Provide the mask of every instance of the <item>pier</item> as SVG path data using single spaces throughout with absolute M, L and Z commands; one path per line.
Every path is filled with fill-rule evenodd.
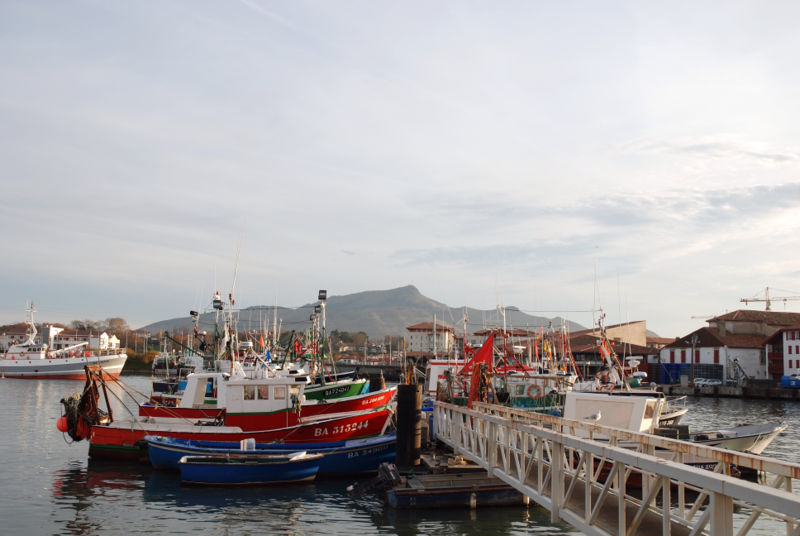
M 672 439 L 477 402 L 472 409 L 436 401 L 434 407 L 434 430 L 436 438 L 460 454 L 486 469 L 489 475 L 499 478 L 550 511 L 552 523 L 566 522 L 586 534 L 602 535 L 663 534 L 745 534 L 765 524 L 788 535 L 800 535 L 800 495 L 793 493 L 794 480 L 800 479 L 800 465 Z M 731 475 L 739 471 L 748 471 L 757 477 L 756 483 Z M 687 465 L 689 461 L 703 461 L 714 470 Z

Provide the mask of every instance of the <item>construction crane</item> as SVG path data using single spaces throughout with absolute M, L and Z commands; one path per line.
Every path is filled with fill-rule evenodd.
M 771 301 L 774 300 L 784 301 L 784 302 L 792 300 L 800 300 L 800 296 L 770 297 L 769 291 L 769 287 L 765 287 L 764 298 L 743 298 L 739 301 L 748 304 L 751 302 L 766 302 L 765 311 L 771 311 Z

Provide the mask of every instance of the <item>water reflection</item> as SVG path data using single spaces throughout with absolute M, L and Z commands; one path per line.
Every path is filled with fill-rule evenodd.
M 681 422 L 689 425 L 691 430 L 711 430 L 749 423 L 785 422 L 790 425 L 785 431 L 778 435 L 762 455 L 796 463 L 800 462 L 800 451 L 795 447 L 800 439 L 800 402 L 794 401 L 761 400 L 730 398 L 717 398 L 689 397 L 687 405 L 691 409 Z
M 567 524 L 552 525 L 550 521 L 550 512 L 532 503 L 530 506 L 517 506 L 470 509 L 393 509 L 387 506 L 375 509 L 372 515 L 372 523 L 382 531 L 403 536 L 410 536 L 420 534 L 448 534 L 471 535 L 494 534 L 530 534 L 532 530 L 542 534 L 581 534 Z
M 59 513 L 73 512 L 69 519 L 64 520 L 64 530 L 71 534 L 88 534 L 104 528 L 107 523 L 107 517 L 115 514 L 112 502 L 125 502 L 125 496 L 140 494 L 144 486 L 141 468 L 128 468 L 113 464 L 91 463 L 87 466 L 82 462 L 74 461 L 69 463 L 66 468 L 57 470 L 53 473 L 52 496 L 53 503 Z
M 549 512 L 537 506 L 465 510 L 460 509 L 407 511 L 390 509 L 376 495 L 354 500 L 344 492 L 353 479 L 322 480 L 309 484 L 270 487 L 212 488 L 182 486 L 177 473 L 155 471 L 144 465 L 94 461 L 87 462 L 88 443 L 66 444 L 54 425 L 62 410 L 58 400 L 82 388 L 82 382 L 60 381 L 40 382 L 7 379 L 0 381 L 0 405 L 4 406 L 0 426 L 11 433 L 0 434 L 0 449 L 4 461 L 0 500 L 3 507 L 2 532 L 12 534 L 176 534 L 202 531 L 206 534 L 319 534 L 329 536 L 335 533 L 368 534 L 552 534 L 577 533 L 568 526 L 550 524 Z M 767 450 L 765 455 L 800 463 L 800 403 L 758 400 L 691 398 L 686 423 L 699 430 L 750 422 L 787 421 L 790 426 Z M 127 378 L 141 391 L 149 389 L 149 378 Z M 126 410 L 118 409 L 116 415 L 123 417 Z

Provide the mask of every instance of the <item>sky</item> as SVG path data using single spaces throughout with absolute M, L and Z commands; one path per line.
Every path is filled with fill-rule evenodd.
M 312 302 L 323 287 L 330 296 L 415 285 L 423 295 L 453 307 L 513 306 L 539 316 L 563 316 L 588 327 L 602 307 L 608 324 L 642 320 L 661 337 L 681 336 L 705 325 L 703 319 L 740 308 L 763 309 L 764 302 L 743 304 L 741 298 L 800 297 L 800 31 L 800 3 L 788 1 L 678 2 L 292 0 L 54 1 L 0 1 L 0 245 L 0 324 L 23 321 L 28 299 L 36 303 L 36 321 L 63 322 L 123 317 L 133 328 L 209 308 L 214 290 L 235 295 L 237 306 L 272 305 L 295 307 Z M 776 300 L 772 310 L 800 311 L 800 300 Z

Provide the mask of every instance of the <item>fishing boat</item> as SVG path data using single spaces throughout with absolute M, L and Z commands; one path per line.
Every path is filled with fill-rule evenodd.
M 151 417 L 193 419 L 221 419 L 227 415 L 229 403 L 239 404 L 238 392 L 233 396 L 226 387 L 233 384 L 240 385 L 245 389 L 244 397 L 257 398 L 256 391 L 266 394 L 270 385 L 281 385 L 302 386 L 302 389 L 295 389 L 292 394 L 303 418 L 308 419 L 385 407 L 392 403 L 398 387 L 394 386 L 375 391 L 348 397 L 334 397 L 330 399 L 307 400 L 308 385 L 303 379 L 296 376 L 276 373 L 267 368 L 245 372 L 240 362 L 232 362 L 231 373 L 215 372 L 199 372 L 186 376 L 181 392 L 173 395 L 169 404 L 164 404 L 151 400 L 139 406 L 139 417 Z M 245 412 L 233 418 L 236 425 L 246 430 L 255 430 L 264 427 L 264 412 Z M 281 420 L 280 425 L 286 425 Z
M 8 378 L 39 379 L 84 379 L 84 366 L 91 365 L 100 367 L 110 376 L 119 377 L 127 359 L 126 353 L 118 349 L 99 350 L 87 348 L 88 343 L 81 343 L 58 349 L 50 349 L 47 343 L 36 342 L 37 331 L 33 318 L 34 308 L 32 302 L 26 309 L 28 314 L 26 338 L 22 343 L 10 345 L 6 353 L 0 357 L 0 376 Z
M 108 397 L 109 381 L 121 383 L 118 379 L 108 378 L 98 369 L 87 366 L 84 392 L 62 399 L 65 414 L 58 422 L 57 427 L 76 441 L 89 440 L 89 456 L 97 458 L 139 459 L 139 443 L 147 435 L 157 435 L 187 439 L 237 442 L 251 437 L 257 442 L 309 443 L 336 441 L 382 435 L 388 427 L 393 413 L 394 403 L 371 409 L 307 417 L 300 415 L 304 384 L 282 376 L 270 376 L 257 379 L 213 373 L 191 374 L 181 404 L 202 406 L 209 382 L 216 391 L 217 398 L 224 400 L 224 411 L 213 418 L 189 419 L 181 417 L 168 417 L 134 416 L 123 419 L 114 419 Z M 105 409 L 101 409 L 101 388 L 105 396 Z
M 567 393 L 563 416 L 567 419 L 641 433 L 653 434 L 686 441 L 700 445 L 716 447 L 759 455 L 764 451 L 778 434 L 787 428 L 785 423 L 768 423 L 756 425 L 742 425 L 720 430 L 689 433 L 687 425 L 661 426 L 660 413 L 665 403 L 664 397 L 629 396 L 609 393 L 583 393 L 574 391 Z M 716 470 L 718 461 L 687 453 L 682 459 L 682 463 L 703 469 Z M 600 430 L 579 429 L 575 433 L 580 436 L 591 437 L 595 440 L 604 441 L 608 439 Z M 595 461 L 602 478 L 611 470 L 611 463 Z M 641 486 L 641 474 L 635 471 L 627 482 L 630 487 Z M 657 448 L 654 455 L 670 460 L 673 454 L 670 450 Z M 734 466 L 731 473 L 735 476 L 744 476 L 745 472 Z M 618 447 L 637 448 L 635 443 L 619 442 Z
M 701 431 L 689 434 L 689 440 L 695 443 L 744 452 L 756 455 L 760 455 L 780 433 L 787 429 L 787 424 L 783 422 L 778 423 L 744 424 L 722 429 Z
M 319 475 L 334 475 L 375 472 L 381 463 L 393 461 L 396 453 L 396 435 L 392 433 L 376 437 L 335 442 L 309 443 L 301 444 L 257 443 L 251 438 L 238 443 L 191 440 L 187 440 L 170 437 L 152 436 L 145 436 L 149 460 L 153 467 L 159 469 L 178 469 L 178 462 L 184 456 L 213 455 L 217 456 L 247 453 L 278 454 L 285 453 L 291 450 L 303 450 L 310 453 L 318 453 L 323 455 L 319 468 Z
M 428 395 L 439 400 L 469 405 L 469 399 L 490 400 L 513 407 L 528 409 L 549 409 L 563 402 L 563 393 L 570 390 L 578 377 L 574 370 L 574 362 L 568 348 L 568 339 L 562 331 L 555 335 L 552 344 L 549 337 L 532 340 L 530 353 L 535 352 L 535 357 L 530 354 L 526 360 L 513 345 L 507 344 L 508 333 L 504 330 L 494 330 L 489 333 L 485 342 L 477 351 L 467 353 L 468 357 L 462 362 L 451 360 L 432 360 L 427 365 L 425 383 Z M 494 347 L 498 336 L 502 339 L 500 349 Z
M 188 484 L 219 485 L 260 485 L 299 482 L 314 480 L 318 472 L 322 454 L 310 454 L 301 450 L 300 452 L 278 454 L 244 453 L 217 455 L 183 456 L 178 463 L 182 482 Z
M 198 325 L 200 314 L 196 311 L 189 311 L 194 324 L 194 334 L 188 345 L 166 334 L 163 338 L 163 348 L 153 363 L 153 375 L 151 403 L 160 407 L 177 406 L 186 387 L 188 374 L 201 372 L 238 373 L 248 377 L 262 377 L 265 373 L 290 377 L 296 382 L 305 383 L 304 400 L 328 401 L 340 398 L 348 398 L 370 393 L 371 386 L 368 378 L 358 378 L 355 372 L 337 372 L 332 360 L 327 364 L 325 349 L 327 341 L 325 329 L 324 304 L 327 294 L 320 290 L 321 305 L 315 306 L 315 313 L 311 315 L 312 329 L 302 340 L 295 332 L 291 334 L 286 348 L 278 352 L 282 357 L 274 360 L 262 333 L 258 342 L 263 352 L 258 353 L 253 340 L 240 340 L 235 325 L 233 312 L 234 300 L 232 294 L 228 294 L 228 303 L 224 302 L 218 291 L 214 295 L 212 305 L 215 315 L 214 339 L 207 341 L 207 333 L 200 331 Z M 214 405 L 215 392 L 209 388 L 206 399 L 210 405 Z M 272 350 L 277 350 L 277 338 L 272 341 Z

